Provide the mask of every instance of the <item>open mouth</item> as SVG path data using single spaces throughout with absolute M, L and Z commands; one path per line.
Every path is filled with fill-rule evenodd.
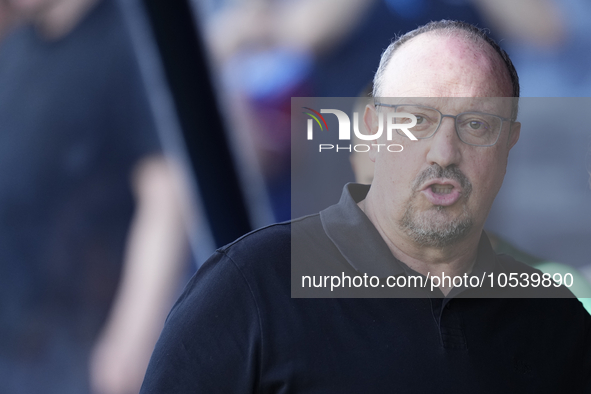
M 425 185 L 421 191 L 421 192 L 431 204 L 438 206 L 449 206 L 454 204 L 462 197 L 462 190 L 461 186 L 457 181 L 450 179 L 433 179 Z
M 434 184 L 430 186 L 433 193 L 445 195 L 446 194 L 450 194 L 454 188 L 452 185 L 446 185 Z

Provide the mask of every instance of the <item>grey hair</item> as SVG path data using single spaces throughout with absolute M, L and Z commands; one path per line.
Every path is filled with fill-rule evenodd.
M 443 20 L 439 21 L 433 21 L 394 39 L 382 54 L 379 66 L 374 77 L 372 97 L 379 97 L 385 71 L 394 52 L 407 42 L 421 34 L 429 32 L 436 32 L 440 34 L 449 36 L 460 33 L 466 38 L 476 43 L 488 43 L 500 57 L 505 65 L 512 85 L 512 97 L 514 97 L 513 112 L 512 118 L 515 119 L 517 115 L 518 99 L 520 93 L 519 78 L 516 70 L 509 56 L 493 39 L 489 37 L 486 31 L 466 22 L 449 20 Z

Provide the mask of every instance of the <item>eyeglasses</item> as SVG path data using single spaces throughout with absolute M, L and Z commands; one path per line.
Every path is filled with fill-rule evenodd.
M 408 129 L 417 139 L 426 139 L 432 137 L 438 130 L 444 117 L 454 118 L 456 132 L 460 140 L 468 145 L 486 147 L 495 145 L 500 135 L 504 121 L 512 122 L 515 120 L 495 115 L 478 112 L 464 112 L 457 115 L 444 115 L 438 110 L 427 106 L 403 104 L 397 105 L 392 105 L 380 103 L 375 103 L 375 107 L 379 106 L 393 108 L 397 112 L 401 112 L 413 114 L 417 120 L 416 126 Z M 407 123 L 411 122 L 410 118 L 395 119 L 397 124 Z M 397 129 L 399 135 L 404 136 L 406 135 Z

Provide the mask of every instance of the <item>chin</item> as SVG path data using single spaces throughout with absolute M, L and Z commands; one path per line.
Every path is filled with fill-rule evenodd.
M 445 247 L 450 246 L 465 238 L 471 231 L 474 227 L 474 221 L 465 204 L 459 212 L 453 212 L 449 207 L 433 206 L 426 211 L 420 212 L 410 209 L 407 210 L 399 223 L 404 232 L 418 244 L 423 246 L 436 247 Z

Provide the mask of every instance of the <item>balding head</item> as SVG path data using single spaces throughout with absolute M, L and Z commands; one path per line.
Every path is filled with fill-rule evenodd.
M 453 21 L 440 21 L 427 24 L 398 38 L 384 52 L 374 79 L 373 97 L 519 97 L 519 81 L 514 67 L 508 56 L 484 31 L 466 23 Z M 511 117 L 515 118 L 517 114 L 517 100 L 515 100 Z M 404 90 L 397 89 L 404 84 Z

